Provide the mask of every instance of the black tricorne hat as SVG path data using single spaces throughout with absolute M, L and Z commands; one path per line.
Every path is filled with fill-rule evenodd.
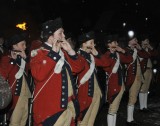
M 149 35 L 147 34 L 141 34 L 139 38 L 140 41 L 144 41 L 145 39 L 149 39 Z
M 80 35 L 79 34 L 78 40 L 80 43 L 81 44 L 89 40 L 94 39 L 95 39 L 95 35 L 94 31 L 89 31 L 91 32 L 84 33 Z
M 16 30 L 14 34 L 12 34 L 9 38 L 8 36 L 8 40 L 7 38 L 3 45 L 6 49 L 11 50 L 13 45 L 14 45 L 22 41 L 26 41 L 27 39 L 27 33 L 24 32 L 19 30 Z
M 41 33 L 41 38 L 44 39 L 48 39 L 50 35 L 52 35 L 57 29 L 58 31 L 58 29 L 63 27 L 62 20 L 60 17 L 58 18 L 57 18 L 53 20 L 46 21 L 46 22 L 42 24 Z
M 104 43 L 106 43 L 107 44 L 113 42 L 114 41 L 118 41 L 118 34 L 114 34 L 110 35 L 105 35 L 104 37 L 104 41 L 103 39 Z

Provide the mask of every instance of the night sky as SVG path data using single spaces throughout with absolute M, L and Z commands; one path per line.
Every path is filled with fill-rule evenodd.
M 134 30 L 138 34 L 148 33 L 156 43 L 159 41 L 160 25 L 159 26 L 160 20 L 160 5 L 158 0 L 103 0 L 105 1 L 99 0 L 0 0 L 0 25 L 1 33 L 8 33 L 10 29 L 12 29 L 18 23 L 27 22 L 28 29 L 31 33 L 35 34 L 39 32 L 40 25 L 46 20 L 53 19 L 60 16 L 63 20 L 65 30 L 71 32 L 78 34 L 86 30 L 94 30 L 98 32 L 110 33 L 111 32 L 116 32 L 120 34 L 127 34 L 127 30 Z

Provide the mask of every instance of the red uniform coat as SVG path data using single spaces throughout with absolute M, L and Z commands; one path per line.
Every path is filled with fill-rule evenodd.
M 11 88 L 11 86 L 13 86 L 11 90 L 12 92 L 12 101 L 10 105 L 11 105 L 11 109 L 14 109 L 16 105 L 17 101 L 21 91 L 22 83 L 22 76 L 21 78 L 16 80 L 15 75 L 18 71 L 20 67 L 19 67 L 21 63 L 20 62 L 21 57 L 19 55 L 18 58 L 16 60 L 12 59 L 9 55 L 4 55 L 6 56 L 2 56 L 0 62 L 0 74 L 5 78 L 3 79 L 7 80 Z M 27 81 L 28 81 L 27 77 L 28 65 L 30 64 L 26 64 L 26 69 L 25 73 L 27 73 L 23 75 L 25 75 Z
M 105 59 L 109 59 L 112 60 L 112 64 L 108 67 L 102 68 L 106 71 L 104 72 L 107 72 L 109 78 L 108 79 L 108 93 L 107 95 L 109 103 L 112 103 L 115 98 L 118 94 L 120 92 L 123 81 L 124 72 L 123 74 L 122 69 L 123 69 L 121 65 L 119 67 L 116 73 L 112 73 L 112 70 L 116 62 L 117 57 L 116 54 L 117 53 L 112 53 L 108 51 L 109 52 L 107 52 L 103 55 L 107 58 Z M 132 56 L 120 53 L 119 52 L 120 63 L 128 64 L 132 62 L 133 60 Z
M 127 64 L 126 71 L 126 75 L 125 82 L 126 90 L 129 90 L 131 86 L 134 82 L 136 76 L 137 68 L 137 59 L 140 63 L 140 59 L 138 58 L 149 58 L 149 57 L 148 53 L 144 50 L 143 49 L 141 50 L 137 50 L 138 52 L 137 53 L 137 57 L 135 61 L 131 64 Z M 125 50 L 127 54 L 132 56 L 132 55 L 134 51 L 130 48 L 129 47 L 125 49 Z
M 156 54 L 158 54 L 156 50 L 153 50 L 149 49 L 148 52 L 147 52 L 149 57 L 147 58 L 143 58 L 141 62 L 140 62 L 142 69 L 143 74 L 145 72 L 147 68 L 147 65 L 149 58 L 150 60 L 154 57 L 158 55 Z
M 80 110 L 81 114 L 80 116 L 81 120 L 82 120 L 92 101 L 93 96 L 94 92 L 94 90 L 97 90 L 95 89 L 94 88 L 94 74 L 97 80 L 96 71 L 95 69 L 94 71 L 88 81 L 87 81 L 82 85 L 79 87 L 78 92 L 78 98 L 80 105 Z M 79 53 L 81 55 L 81 59 L 83 63 L 84 67 L 83 71 L 81 71 L 78 75 L 78 85 L 80 85 L 80 81 L 82 78 L 90 68 L 90 64 L 91 60 L 90 54 L 87 53 L 82 50 L 80 50 Z M 100 67 L 109 66 L 111 62 L 107 61 L 109 60 L 102 58 L 104 57 L 100 58 L 99 56 L 95 57 L 94 58 L 96 67 L 97 66 L 102 66 Z
M 50 47 L 45 44 L 44 43 L 44 48 L 39 49 L 35 52 L 32 54 L 31 61 L 31 71 L 34 79 L 35 85 L 35 89 L 34 93 L 36 97 L 36 95 L 44 84 L 47 82 L 47 83 L 43 89 L 41 90 L 39 94 L 36 98 L 33 103 L 33 107 L 34 119 L 37 124 L 41 123 L 45 126 L 53 125 L 64 110 L 66 110 L 68 103 L 68 79 L 66 71 L 67 72 L 68 71 L 71 81 L 72 82 L 73 82 L 72 78 L 72 72 L 76 73 L 80 71 L 82 69 L 81 62 L 77 55 L 73 56 L 69 56 L 66 52 L 64 52 L 64 56 L 66 61 L 63 66 L 62 70 L 59 74 L 55 74 L 52 76 L 51 75 L 54 71 L 55 66 L 57 62 L 61 57 L 57 52 L 52 51 L 51 47 Z M 72 84 L 73 89 L 74 87 L 73 83 Z M 49 79 L 50 75 L 51 77 L 50 79 Z M 73 102 L 76 100 L 75 98 Z M 75 91 L 75 90 L 74 88 L 73 91 Z M 75 92 L 74 92 L 74 96 L 75 94 Z

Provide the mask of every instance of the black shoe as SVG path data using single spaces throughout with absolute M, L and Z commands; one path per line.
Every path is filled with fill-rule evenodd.
M 153 110 L 146 108 L 142 108 L 144 109 L 140 109 L 140 113 L 141 112 L 147 113 L 154 112 Z
M 126 122 L 126 126 L 141 126 L 141 124 L 135 121 L 130 121 L 132 122 Z

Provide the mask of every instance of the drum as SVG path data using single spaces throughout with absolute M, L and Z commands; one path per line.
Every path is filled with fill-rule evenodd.
M 3 109 L 7 107 L 11 101 L 12 97 L 12 95 L 10 87 L 7 81 L 5 81 L 3 77 L 0 75 L 0 109 Z

